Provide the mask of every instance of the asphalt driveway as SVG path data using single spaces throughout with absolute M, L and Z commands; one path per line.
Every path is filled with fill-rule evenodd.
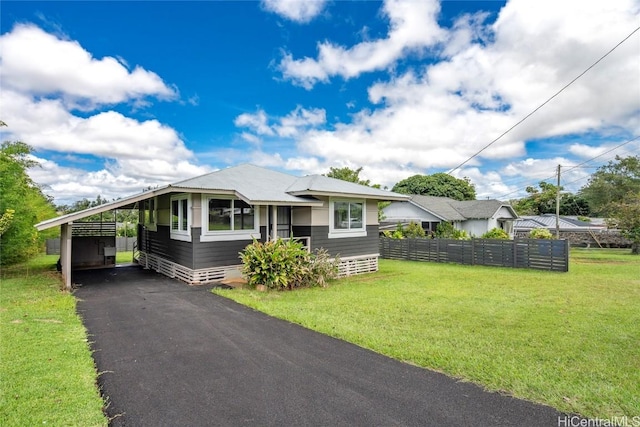
M 76 291 L 79 312 L 89 332 L 102 391 L 108 402 L 107 412 L 113 426 L 444 426 L 557 426 L 560 414 L 551 408 L 485 391 L 473 384 L 456 381 L 444 375 L 399 362 L 353 345 L 265 315 L 210 293 L 211 286 L 194 287 L 136 267 L 74 273 L 74 282 L 83 285 Z

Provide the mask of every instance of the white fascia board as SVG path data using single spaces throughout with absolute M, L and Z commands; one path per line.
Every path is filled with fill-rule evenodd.
M 360 193 L 326 192 L 328 191 L 312 191 L 306 190 L 304 191 L 297 191 L 287 193 L 296 196 L 317 196 L 362 199 L 385 201 L 409 201 L 411 197 L 402 195 L 375 195 Z
M 36 230 L 41 231 L 67 223 L 71 223 L 89 216 L 115 209 L 157 196 L 171 191 L 169 186 L 165 186 L 157 189 L 151 190 L 111 202 L 101 205 L 93 207 L 80 211 L 64 215 L 58 217 L 43 221 L 35 225 Z

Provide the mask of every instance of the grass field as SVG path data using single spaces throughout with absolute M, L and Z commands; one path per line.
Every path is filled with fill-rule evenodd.
M 259 292 L 247 290 L 215 291 L 220 294 L 267 313 L 410 363 L 443 372 L 458 378 L 478 383 L 489 389 L 553 406 L 564 412 L 577 413 L 587 417 L 640 416 L 640 257 L 629 255 L 629 250 L 572 249 L 570 271 L 566 273 L 402 261 L 380 260 L 380 272 L 340 280 L 325 288 L 306 289 L 292 292 Z
M 54 269 L 58 256 L 40 256 L 28 263 L 2 270 L 0 284 L 0 426 L 107 426 L 107 421 L 102 412 L 103 403 L 96 386 L 96 372 L 86 338 L 86 332 L 75 310 L 75 300 L 73 296 L 61 291 L 59 275 Z

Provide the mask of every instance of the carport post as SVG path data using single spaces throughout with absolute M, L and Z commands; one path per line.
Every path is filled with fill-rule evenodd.
M 63 283 L 66 290 L 70 291 L 72 287 L 71 284 L 71 264 L 72 242 L 72 223 L 61 224 L 61 234 L 60 238 L 61 242 L 60 247 L 61 269 Z

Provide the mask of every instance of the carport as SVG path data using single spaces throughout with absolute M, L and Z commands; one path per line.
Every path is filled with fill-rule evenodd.
M 166 190 L 168 186 L 148 191 L 132 196 L 51 219 L 36 224 L 36 230 L 41 231 L 60 226 L 60 266 L 64 285 L 67 290 L 71 290 L 72 284 L 71 273 L 74 268 L 88 268 L 109 267 L 115 265 L 115 246 L 116 226 L 115 222 L 82 222 L 83 219 L 109 211 L 121 209 L 138 209 L 141 202 L 152 198 Z M 86 249 L 93 248 L 98 250 L 92 253 Z

